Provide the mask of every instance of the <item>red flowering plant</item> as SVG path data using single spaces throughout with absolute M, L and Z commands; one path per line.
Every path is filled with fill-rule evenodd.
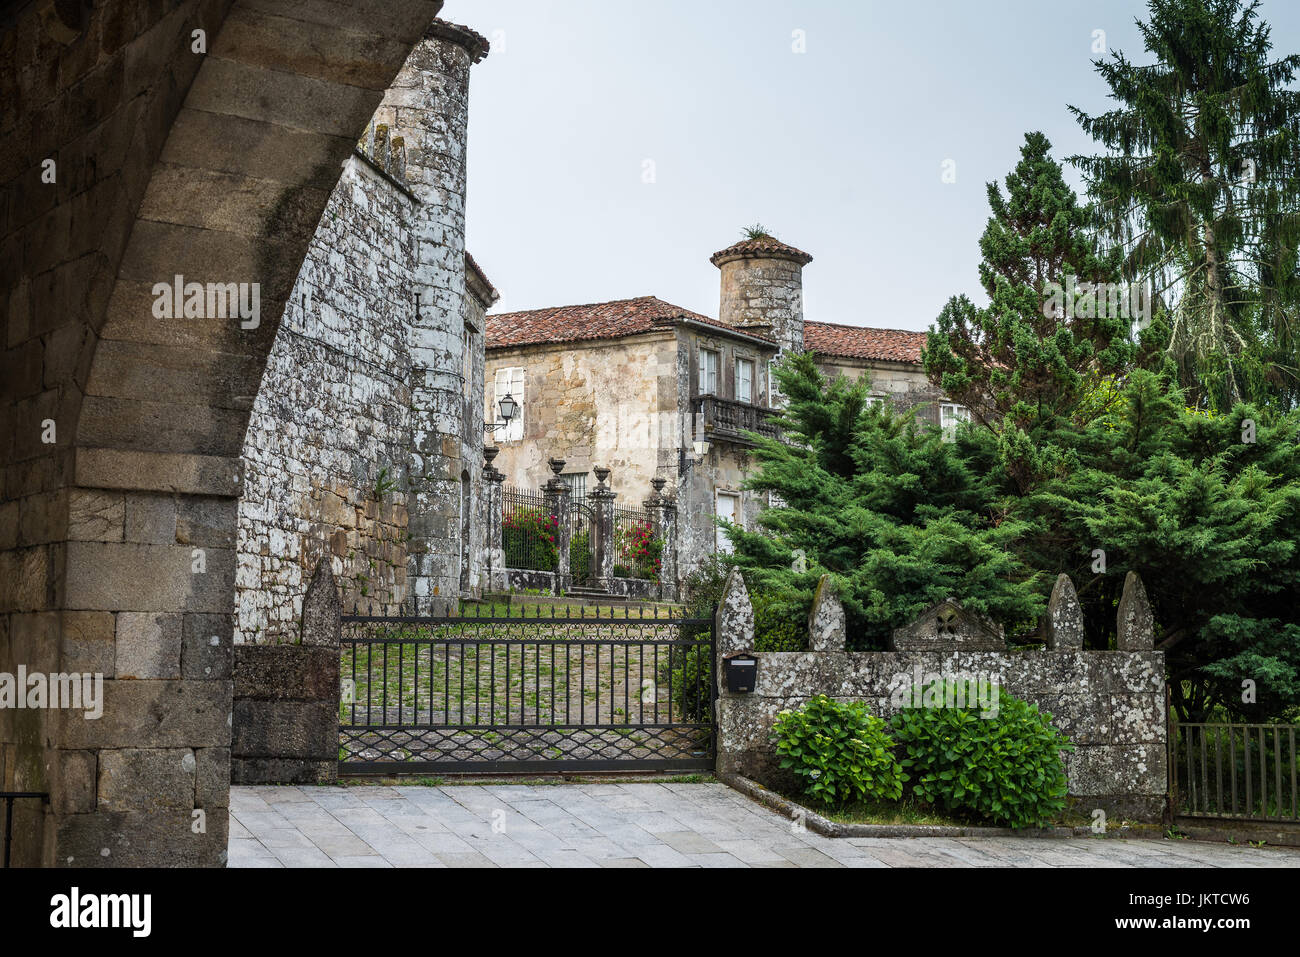
M 521 569 L 543 571 L 552 571 L 558 566 L 557 530 L 558 524 L 554 516 L 541 508 L 517 507 L 506 512 L 503 517 L 502 528 L 502 542 L 507 567 Z
M 663 540 L 657 536 L 652 521 L 634 521 L 629 523 L 619 522 L 616 527 L 615 543 L 616 547 L 616 576 L 659 581 L 662 566 Z M 618 576 L 620 570 L 626 573 Z

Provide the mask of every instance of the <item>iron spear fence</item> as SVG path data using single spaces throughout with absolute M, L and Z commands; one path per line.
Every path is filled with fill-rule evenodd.
M 1190 817 L 1230 818 L 1277 822 L 1300 821 L 1298 810 L 1297 724 L 1261 724 L 1179 723 L 1171 731 L 1171 778 L 1175 815 Z

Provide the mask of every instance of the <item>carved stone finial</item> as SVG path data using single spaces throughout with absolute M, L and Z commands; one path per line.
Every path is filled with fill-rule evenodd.
M 1047 645 L 1051 650 L 1070 651 L 1083 650 L 1084 627 L 1082 609 L 1070 576 L 1063 573 L 1058 577 L 1049 601 L 1046 633 Z
M 1117 616 L 1117 651 L 1148 651 L 1154 648 L 1154 619 L 1144 585 L 1136 572 L 1130 571 L 1126 576 Z
M 935 604 L 924 612 L 911 624 L 894 630 L 891 643 L 893 651 L 1006 651 L 1005 637 L 1002 627 L 978 614 L 966 610 L 952 597 Z

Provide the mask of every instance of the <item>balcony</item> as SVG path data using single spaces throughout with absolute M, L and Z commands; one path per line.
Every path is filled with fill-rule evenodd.
M 777 439 L 781 437 L 778 428 L 768 420 L 776 411 L 765 407 L 704 395 L 693 398 L 693 412 L 702 417 L 702 425 L 706 439 L 748 446 L 755 444 L 746 433 L 753 432 L 764 437 Z

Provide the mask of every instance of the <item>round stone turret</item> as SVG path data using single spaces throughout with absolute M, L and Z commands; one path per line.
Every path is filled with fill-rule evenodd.
M 768 236 L 762 236 L 745 240 L 714 254 L 710 261 L 721 270 L 721 295 L 719 320 L 729 325 L 771 335 L 784 350 L 803 350 L 802 268 L 813 260 L 811 255 Z

